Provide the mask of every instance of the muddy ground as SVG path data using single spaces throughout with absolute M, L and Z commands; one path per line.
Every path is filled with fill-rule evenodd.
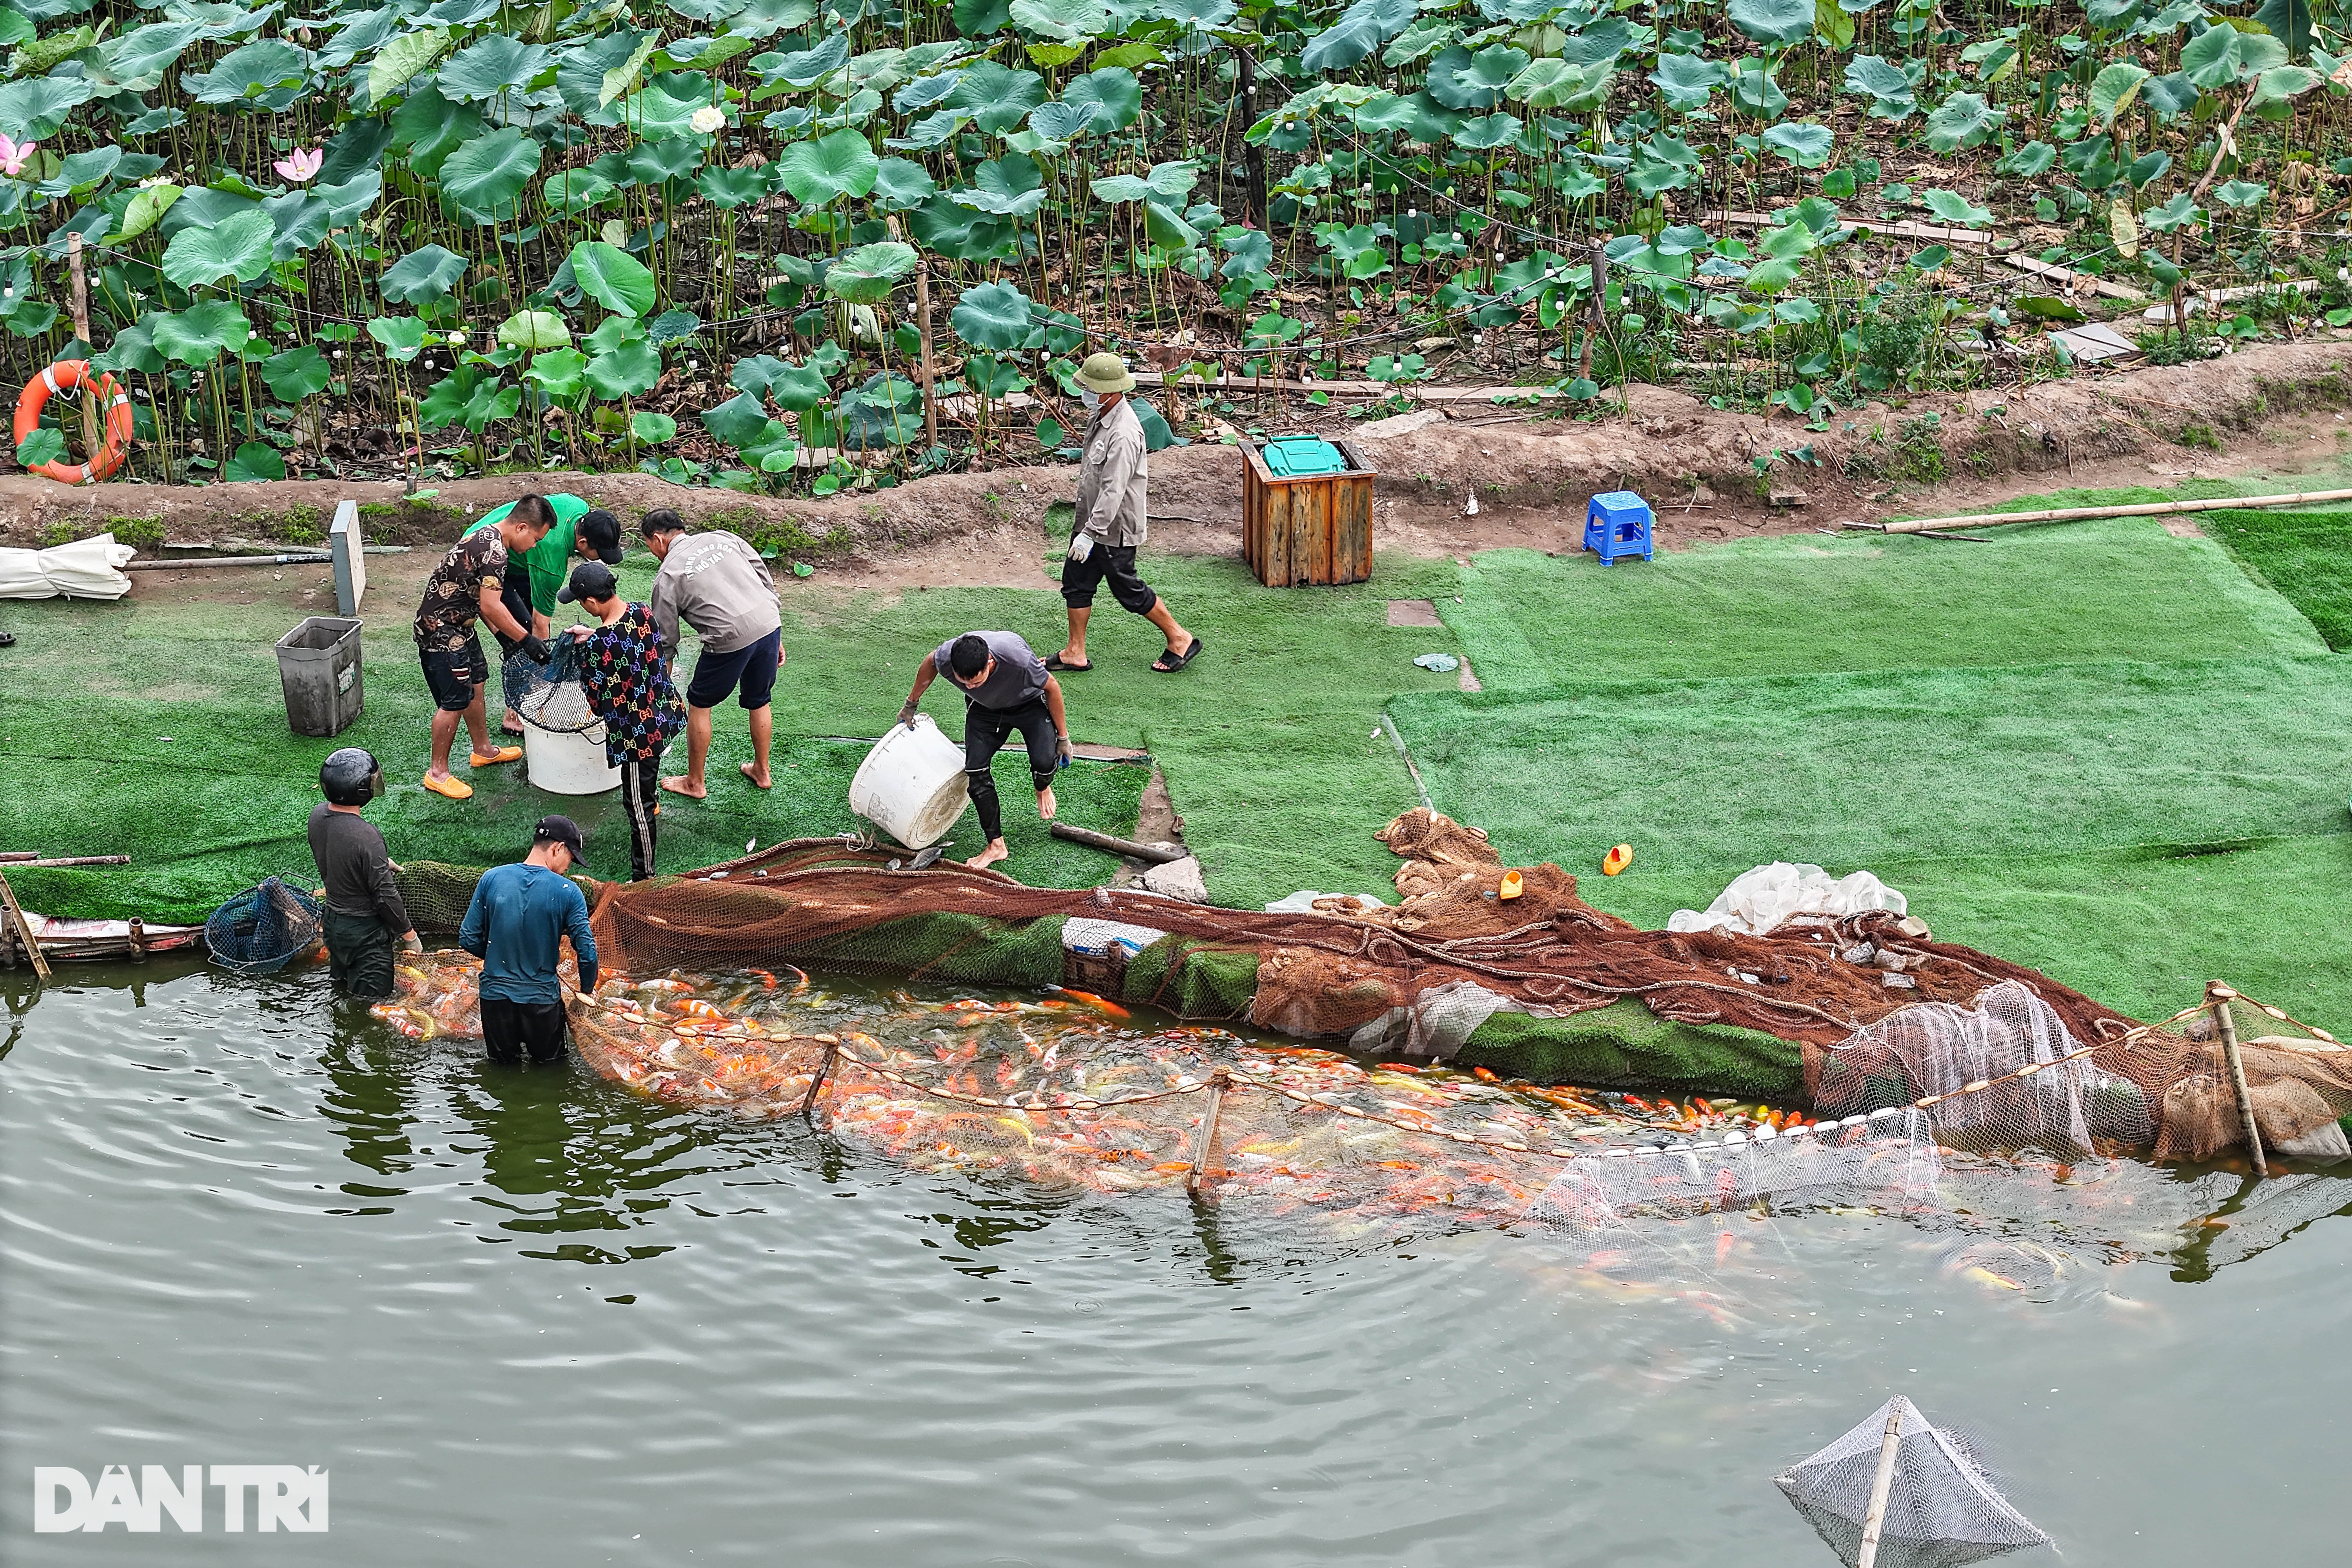
M 1461 401 L 1355 424 L 1334 407 L 1282 425 L 1345 435 L 1381 472 L 1375 536 L 1381 549 L 1453 555 L 1507 544 L 1577 549 L 1585 499 L 1598 489 L 1633 488 L 1653 500 L 1662 546 L 1822 528 L 1930 506 L 1955 512 L 2060 486 L 2164 485 L 2186 478 L 2319 467 L 2352 438 L 2352 340 L 2258 347 L 2201 363 L 2099 374 L 1848 410 L 1812 431 L 1795 420 L 1719 411 L 1677 391 L 1640 385 L 1626 389 L 1626 409 L 1575 420 Z M 547 473 L 446 480 L 412 500 L 399 483 L 299 480 L 252 485 L 68 487 L 21 473 L 0 475 L 0 544 L 33 545 L 110 529 L 152 555 L 164 541 L 222 542 L 234 538 L 317 543 L 338 501 L 359 500 L 373 541 L 431 544 L 453 537 L 457 521 L 531 489 L 574 492 L 630 517 L 666 505 L 695 522 L 767 531 L 783 552 L 866 584 L 1046 585 L 1038 567 L 1046 510 L 1071 496 L 1076 470 L 1065 465 L 936 476 L 898 487 L 808 501 L 678 487 L 644 474 Z M 1205 442 L 1154 455 L 1151 492 L 1155 547 L 1178 552 L 1230 553 L 1239 550 L 1240 458 L 1228 446 Z

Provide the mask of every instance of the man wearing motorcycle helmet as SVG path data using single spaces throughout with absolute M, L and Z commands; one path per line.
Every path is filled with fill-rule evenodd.
M 395 944 L 421 952 L 421 942 L 398 892 L 383 837 L 361 815 L 364 804 L 383 793 L 383 777 L 374 757 L 362 748 L 346 747 L 329 754 L 319 775 L 325 801 L 314 807 L 308 823 L 309 842 L 322 879 L 321 920 L 333 980 L 352 995 L 373 999 L 394 994 Z

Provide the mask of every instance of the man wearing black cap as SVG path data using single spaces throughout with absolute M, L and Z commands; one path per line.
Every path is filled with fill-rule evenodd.
M 532 847 L 524 862 L 491 868 L 478 882 L 459 932 L 460 946 L 484 961 L 478 986 L 484 1037 L 490 1059 L 505 1065 L 520 1065 L 526 1049 L 533 1063 L 562 1061 L 566 1045 L 566 1016 L 559 972 L 561 941 L 571 938 L 582 994 L 593 993 L 598 982 L 597 956 L 584 897 L 567 874 L 585 851 L 581 830 L 568 816 L 549 816 L 536 825 Z
M 646 605 L 624 600 L 611 569 L 596 561 L 576 564 L 558 600 L 579 605 L 601 623 L 595 627 L 574 626 L 570 634 L 583 645 L 580 671 L 589 710 L 604 721 L 608 764 L 621 771 L 623 802 L 631 834 L 631 880 L 642 880 L 655 875 L 658 768 L 667 742 L 687 725 L 687 713 L 663 654 L 661 641 Z
M 620 521 L 611 512 L 591 507 L 579 497 L 561 493 L 545 496 L 530 494 L 495 509 L 463 531 L 467 535 L 496 525 L 516 511 L 544 523 L 547 530 L 537 545 L 515 557 L 502 584 L 502 600 L 516 621 L 542 641 L 551 636 L 551 616 L 574 559 L 589 559 L 617 566 L 623 560 Z M 521 640 L 499 634 L 503 658 L 510 658 L 522 647 Z M 522 733 L 519 715 L 509 709 L 502 726 L 508 734 Z

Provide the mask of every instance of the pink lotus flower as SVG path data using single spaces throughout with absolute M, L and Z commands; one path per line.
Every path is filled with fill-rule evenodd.
M 29 140 L 18 145 L 4 133 L 0 133 L 0 173 L 11 177 L 16 176 L 36 150 L 37 142 Z
M 309 150 L 296 149 L 286 158 L 275 162 L 272 166 L 278 174 L 292 184 L 299 184 L 306 183 L 315 177 L 323 166 L 323 147 Z

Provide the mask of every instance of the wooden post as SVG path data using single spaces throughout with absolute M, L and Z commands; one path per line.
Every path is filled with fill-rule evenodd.
M 5 905 L 5 910 L 0 910 L 27 954 L 37 976 L 45 981 L 50 978 L 50 970 L 37 938 L 4 875 L 0 875 L 0 905 Z
M 1607 262 L 1604 249 L 1597 244 L 1591 247 L 1590 263 L 1591 300 L 1584 342 L 1580 356 L 1579 377 L 1590 379 L 1594 342 L 1600 333 L 1605 318 L 1605 294 L 1607 277 Z
M 2209 983 L 2208 995 L 2221 1042 L 2242 1132 L 2256 1175 L 2261 1179 L 2268 1176 L 2266 1161 L 2243 1068 L 2240 1045 L 2229 1003 L 2238 994 L 2219 981 Z
M 1249 219 L 1262 229 L 1270 230 L 1271 225 L 1266 195 L 1263 147 L 1244 141 L 1245 176 Z M 1237 85 L 1244 132 L 1257 121 L 1256 65 L 1247 50 L 1233 45 L 1236 58 Z
M 1230 1083 L 1229 1070 L 1221 1065 L 1213 1070 L 1210 1079 L 1201 1131 L 1193 1151 L 1187 1183 L 1188 1195 L 1197 1196 L 1207 1173 L 1207 1165 L 1217 1131 L 1223 1097 Z
M 917 271 L 917 292 L 927 448 L 936 448 L 939 445 L 933 353 L 933 334 L 929 291 L 929 269 L 927 257 L 919 261 Z
M 1898 1455 L 1904 1414 L 1907 1402 L 1899 1394 L 1892 1402 L 1856 1560 L 1856 1568 L 1874 1568 L 1895 1462 Z
M 87 276 L 82 235 L 77 231 L 68 235 L 68 261 L 70 275 L 70 309 L 77 337 L 89 353 L 95 353 L 89 316 Z M 99 414 L 99 395 L 90 379 L 86 377 L 78 393 L 84 437 L 85 461 L 95 461 L 103 446 Z
M 799 1111 L 804 1118 L 809 1115 L 823 1088 L 839 1048 L 838 1043 L 829 1043 L 814 1074 Z

